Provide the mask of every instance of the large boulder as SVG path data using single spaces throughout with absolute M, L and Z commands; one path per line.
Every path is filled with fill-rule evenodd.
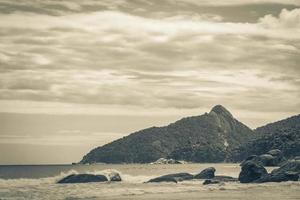
M 257 180 L 262 177 L 268 175 L 268 173 L 266 169 L 261 165 L 257 163 L 250 160 L 250 161 L 245 162 L 244 165 L 243 165 L 240 173 L 238 179 L 241 183 L 250 183 L 256 180 Z
M 211 179 L 215 177 L 215 173 L 216 169 L 214 167 L 211 167 L 207 168 L 203 170 L 198 174 L 197 173 L 194 177 L 194 179 Z
M 275 182 L 293 181 L 297 181 L 299 180 L 300 168 L 300 160 L 293 160 L 285 162 L 280 168 L 276 169 L 275 169 L 269 174 L 262 175 L 260 178 L 253 181 L 251 182 L 256 183 Z
M 148 181 L 148 183 L 153 182 L 173 182 L 177 183 L 177 182 L 185 180 L 189 180 L 193 179 L 194 176 L 188 173 L 178 173 L 174 174 L 170 174 L 162 176 L 155 178 L 152 179 Z
M 284 157 L 282 152 L 278 149 L 274 149 L 269 151 L 265 154 L 259 155 L 260 156 L 254 155 L 252 155 L 246 158 L 241 164 L 241 166 L 246 162 L 250 160 L 259 164 L 259 165 L 266 166 L 279 166 L 286 160 Z
M 107 177 L 103 175 L 84 174 L 83 174 L 72 174 L 58 181 L 57 183 L 61 184 L 70 183 L 80 183 L 97 182 L 104 182 L 108 181 Z
M 119 173 L 115 172 L 112 172 L 108 174 L 109 180 L 114 182 L 118 182 L 123 180 L 122 179 Z

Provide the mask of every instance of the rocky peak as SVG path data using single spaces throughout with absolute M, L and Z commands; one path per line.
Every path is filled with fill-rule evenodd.
M 217 105 L 215 106 L 211 109 L 210 114 L 214 114 L 221 115 L 225 117 L 227 116 L 228 117 L 233 118 L 232 114 L 224 107 L 221 105 Z

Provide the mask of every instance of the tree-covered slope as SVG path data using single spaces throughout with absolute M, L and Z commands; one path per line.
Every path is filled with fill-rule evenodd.
M 226 160 L 228 153 L 233 148 L 249 140 L 253 135 L 253 131 L 243 124 L 235 119 L 223 106 L 219 105 L 213 108 L 210 112 L 200 116 L 188 117 L 164 127 L 153 127 L 139 131 L 100 147 L 94 149 L 84 156 L 81 163 L 93 163 L 97 162 L 110 163 L 147 163 L 152 162 L 162 157 L 166 157 L 198 162 L 221 162 Z
M 253 154 L 258 155 L 264 154 L 270 150 L 274 149 L 278 149 L 282 151 L 285 157 L 290 158 L 297 156 L 300 156 L 300 114 L 277 122 L 266 125 L 255 130 L 257 137 L 243 145 L 233 151 L 231 158 L 232 161 L 240 161 Z

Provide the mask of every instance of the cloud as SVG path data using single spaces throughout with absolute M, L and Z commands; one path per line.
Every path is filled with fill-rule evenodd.
M 260 20 L 261 24 L 269 28 L 277 28 L 294 29 L 298 29 L 299 31 L 300 25 L 300 9 L 295 9 L 290 11 L 286 9 L 283 9 L 279 15 L 280 16 L 276 17 L 272 15 L 267 15 L 261 19 Z
M 161 8 L 154 4 L 147 4 L 146 10 L 152 6 L 153 15 L 145 16 L 122 10 L 134 5 L 125 1 L 112 5 L 108 2 L 104 1 L 102 10 L 93 11 L 88 9 L 86 4 L 76 4 L 65 1 L 59 6 L 45 0 L 47 6 L 38 4 L 33 7 L 25 3 L 22 9 L 15 7 L 18 12 L 2 13 L 0 25 L 0 71 L 0 97 L 3 101 L 14 100 L 78 104 L 83 105 L 118 106 L 123 107 L 134 106 L 151 109 L 188 109 L 207 108 L 214 104 L 222 103 L 234 106 L 239 109 L 246 106 L 253 110 L 269 111 L 273 109 L 281 112 L 295 110 L 297 105 L 293 103 L 286 105 L 288 101 L 295 102 L 299 95 L 299 85 L 296 79 L 289 81 L 280 78 L 284 77 L 299 77 L 299 66 L 300 37 L 299 30 L 299 9 L 283 10 L 277 15 L 266 15 L 255 22 L 228 22 L 226 17 L 212 13 L 198 14 L 190 5 L 197 2 L 181 2 L 187 11 L 176 12 L 166 11 L 163 4 Z M 56 14 L 43 13 L 42 7 L 47 10 L 56 9 Z M 35 12 L 25 12 L 25 6 L 35 9 Z M 231 6 L 235 4 L 229 0 L 221 6 Z M 265 106 L 266 99 L 277 99 Z M 7 6 L 13 6 L 7 2 Z

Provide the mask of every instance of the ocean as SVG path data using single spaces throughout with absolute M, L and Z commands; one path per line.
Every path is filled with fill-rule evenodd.
M 213 185 L 202 185 L 202 181 L 198 180 L 186 181 L 178 183 L 144 183 L 145 181 L 158 176 L 171 173 L 182 172 L 187 172 L 195 174 L 208 167 L 215 166 L 217 175 L 225 175 L 237 177 L 240 171 L 239 164 L 186 164 L 164 165 L 134 164 L 113 165 L 107 164 L 96 164 L 94 165 L 34 165 L 12 166 L 0 166 L 0 200 L 40 200 L 44 199 L 48 200 L 81 200 L 85 199 L 90 200 L 145 199 L 145 200 L 168 199 L 204 199 L 208 200 L 213 199 L 232 200 L 236 199 L 251 200 L 255 199 L 260 200 L 270 199 L 277 200 L 300 199 L 300 182 L 269 183 L 261 184 L 253 184 L 225 183 Z M 71 173 L 82 173 L 105 174 L 111 171 L 116 171 L 120 173 L 123 180 L 122 182 L 67 184 L 56 184 L 57 181 Z M 272 171 L 272 168 L 267 169 Z

